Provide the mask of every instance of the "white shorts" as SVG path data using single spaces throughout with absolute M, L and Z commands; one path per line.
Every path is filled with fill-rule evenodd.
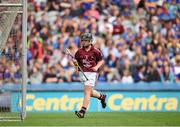
M 98 73 L 94 72 L 84 72 L 84 73 L 88 79 L 86 82 L 86 79 L 81 71 L 80 73 L 79 71 L 80 80 L 83 81 L 84 85 L 89 86 L 90 86 L 94 87 L 96 84 L 97 79 L 98 77 Z

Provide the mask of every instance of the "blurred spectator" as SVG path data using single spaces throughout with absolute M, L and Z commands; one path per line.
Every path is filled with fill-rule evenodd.
M 74 71 L 76 72 L 72 74 L 72 82 L 76 82 L 80 81 L 80 79 L 78 71 Z
M 152 63 L 153 64 L 147 67 L 146 76 L 146 81 L 148 82 L 157 81 L 155 82 L 162 81 L 160 79 L 160 75 L 157 69 L 157 62 L 155 61 Z
M 173 68 L 169 65 L 168 61 L 164 61 L 162 66 L 160 74 L 161 80 L 163 82 L 174 82 L 174 75 Z
M 31 73 L 30 76 L 30 83 L 33 84 L 38 84 L 42 83 L 43 79 L 43 75 L 41 71 L 41 67 L 40 67 L 42 63 L 40 61 L 39 63 L 35 63 L 34 68 L 33 66 L 32 72 L 29 73 Z
M 121 82 L 124 83 L 133 83 L 133 81 L 134 83 L 133 78 L 130 72 L 128 71 L 130 70 L 125 69 L 123 72 L 123 74 Z
M 180 82 L 180 54 L 178 54 L 175 59 L 175 64 L 174 68 L 175 78 L 176 82 Z
M 47 83 L 52 82 L 53 83 L 57 83 L 58 81 L 58 77 L 57 77 L 55 68 L 52 66 L 53 67 L 49 66 L 48 66 L 45 72 L 45 74 L 43 78 L 43 82 Z
M 102 69 L 99 74 L 98 81 L 101 82 L 107 82 L 107 78 L 106 74 Z
M 145 81 L 146 80 L 145 75 L 145 67 L 143 65 L 139 65 L 138 67 L 137 65 L 137 73 L 136 71 L 133 77 L 135 83 L 138 82 Z

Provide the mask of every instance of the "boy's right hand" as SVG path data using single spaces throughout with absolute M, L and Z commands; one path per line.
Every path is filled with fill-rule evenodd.
M 73 59 L 73 62 L 74 66 L 78 67 L 78 63 L 76 59 Z

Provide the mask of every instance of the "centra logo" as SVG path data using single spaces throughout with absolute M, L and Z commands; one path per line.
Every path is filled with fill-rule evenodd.
M 75 109 L 79 110 L 80 109 L 83 102 L 83 98 L 74 98 L 76 97 L 71 98 L 66 95 L 61 96 L 61 98 L 55 97 L 48 98 L 50 97 L 45 98 L 41 97 L 37 97 L 33 94 L 27 94 L 26 99 L 27 99 L 27 103 L 26 110 L 29 111 L 60 111 L 58 110 L 65 111 L 70 111 Z
M 122 94 L 114 94 L 110 96 L 108 100 L 108 105 L 111 110 L 118 111 L 177 111 L 178 107 L 178 99 L 174 97 L 157 97 L 156 95 L 152 95 L 148 97 L 126 97 Z

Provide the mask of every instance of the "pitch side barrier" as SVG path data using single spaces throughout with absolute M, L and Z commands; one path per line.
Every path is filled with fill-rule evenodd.
M 152 82 L 154 83 L 149 83 L 127 84 L 122 84 L 116 83 L 118 84 L 108 83 L 99 83 L 96 88 L 106 94 L 107 94 L 107 108 L 102 110 L 100 102 L 92 98 L 90 105 L 88 109 L 91 112 L 150 112 L 180 112 L 180 84 L 176 83 L 166 83 Z M 26 98 L 27 102 L 26 110 L 29 112 L 73 112 L 80 109 L 82 104 L 83 98 L 83 92 L 82 94 L 83 86 L 79 83 L 64 83 L 54 84 L 39 84 L 27 85 L 27 94 Z M 12 112 L 17 112 L 14 107 L 15 103 L 10 101 L 12 100 L 18 99 L 19 93 L 18 91 L 20 86 L 16 85 L 7 84 L 0 88 L 2 93 L 8 93 L 11 95 L 9 100 L 5 99 L 0 99 L 1 100 L 6 100 L 12 103 L 8 103 Z M 1 105 L 4 102 L 0 102 Z M 19 102 L 19 108 L 21 105 Z
M 98 83 L 98 85 L 96 85 L 95 89 L 103 91 L 143 91 L 141 92 L 148 91 L 180 91 L 180 83 L 166 83 L 154 82 L 148 83 L 143 82 L 139 83 L 128 84 L 116 83 Z M 67 92 L 68 91 L 72 92 L 73 91 L 81 91 L 83 90 L 83 86 L 81 83 L 77 82 L 73 82 L 71 83 L 55 83 L 31 84 L 32 85 L 28 84 L 27 87 L 27 91 L 63 91 Z M 19 85 L 7 84 L 0 86 L 0 91 L 18 91 L 20 87 Z

